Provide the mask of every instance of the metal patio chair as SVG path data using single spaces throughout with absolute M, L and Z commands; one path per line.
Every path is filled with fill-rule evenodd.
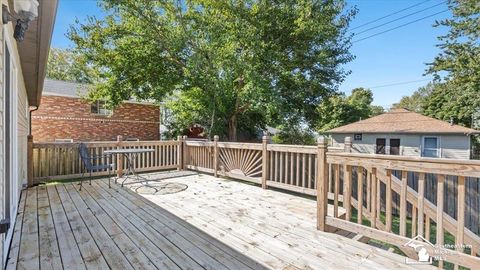
M 80 182 L 80 189 L 81 191 L 83 180 L 84 182 L 83 177 L 86 171 L 87 172 L 89 173 L 89 183 L 91 186 L 92 176 L 92 172 L 95 171 L 99 171 L 107 169 L 108 170 L 109 180 L 109 187 L 110 189 L 111 172 L 113 168 L 113 164 L 102 164 L 96 163 L 96 165 L 92 164 L 92 160 L 99 160 L 104 157 L 108 157 L 110 155 L 104 155 L 94 156 L 90 155 L 87 147 L 84 143 L 80 143 L 78 147 L 79 154 L 81 158 L 83 164 L 86 170 L 82 172 L 82 179 Z

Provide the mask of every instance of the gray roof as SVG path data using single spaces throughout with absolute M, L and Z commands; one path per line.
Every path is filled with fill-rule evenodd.
M 53 96 L 57 96 L 76 97 L 80 98 L 86 96 L 88 92 L 88 85 L 79 83 L 63 81 L 49 79 L 45 79 L 43 90 L 43 95 L 48 96 L 48 95 Z
M 88 89 L 89 85 L 80 83 L 63 81 L 50 79 L 45 79 L 44 84 L 42 95 L 45 96 L 59 96 L 68 97 L 81 98 L 85 97 L 88 93 Z M 132 103 L 138 103 L 148 105 L 156 105 L 154 101 L 138 101 L 133 98 L 125 102 Z

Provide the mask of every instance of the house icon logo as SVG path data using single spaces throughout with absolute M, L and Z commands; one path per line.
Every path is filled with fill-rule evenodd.
M 418 256 L 418 260 L 406 257 L 405 259 L 405 263 L 408 264 L 423 264 L 427 265 L 432 264 L 433 258 L 431 253 L 430 255 L 426 248 L 426 247 L 431 246 L 429 247 L 434 247 L 434 245 L 430 242 L 420 235 L 417 235 L 417 236 L 413 238 L 405 244 L 404 245 L 405 248 L 409 248 L 414 250 L 417 254 Z

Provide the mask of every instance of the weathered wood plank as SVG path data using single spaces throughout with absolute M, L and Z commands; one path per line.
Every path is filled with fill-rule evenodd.
M 58 242 L 63 267 L 66 269 L 85 269 L 85 264 L 82 258 L 82 254 L 81 254 L 76 242 L 75 238 L 66 214 L 59 196 L 55 187 L 56 186 L 47 186 L 47 193 L 49 198 L 52 215 L 54 222 L 55 230 Z M 77 224 L 71 223 L 73 228 Z M 107 267 L 106 262 L 103 266 Z
M 53 218 L 50 208 L 50 204 L 47 192 L 45 186 L 38 186 L 37 190 L 38 202 L 38 218 L 39 236 L 40 258 L 40 265 L 41 269 L 63 269 L 62 263 L 60 255 L 60 251 L 58 246 L 57 237 L 55 230 Z
M 36 187 L 26 190 L 26 196 L 25 209 L 24 213 L 22 230 L 21 241 L 18 260 L 17 269 L 40 269 L 40 258 L 39 245 L 38 226 L 37 203 L 37 191 Z
M 78 194 L 75 189 L 72 185 L 65 185 L 65 192 L 67 193 L 84 222 L 92 236 L 97 245 L 102 252 L 102 254 L 110 267 L 114 268 L 123 269 L 131 269 L 132 265 L 124 255 L 119 247 L 115 243 L 109 235 L 109 233 L 103 228 L 101 224 L 96 218 L 94 214 L 88 208 L 85 203 Z
M 19 257 L 19 253 L 21 241 L 22 228 L 23 224 L 23 218 L 24 214 L 27 191 L 25 190 L 21 192 L 21 195 L 16 218 L 15 223 L 14 231 L 7 262 L 6 269 L 11 270 L 16 269 Z
M 327 155 L 328 163 L 337 163 L 355 166 L 374 167 L 395 170 L 402 170 L 437 174 L 456 175 L 471 177 L 480 177 L 480 161 L 474 160 L 445 159 L 403 156 L 385 155 L 377 155 L 354 153 L 344 153 L 332 152 Z
M 85 264 L 86 268 L 91 269 L 104 269 L 109 267 L 105 259 L 100 251 L 101 246 L 97 246 L 96 242 L 93 236 L 90 232 L 87 225 L 80 215 L 63 185 L 55 185 L 56 193 L 49 189 L 49 195 L 58 196 L 59 199 L 63 207 L 74 236 L 77 245 Z

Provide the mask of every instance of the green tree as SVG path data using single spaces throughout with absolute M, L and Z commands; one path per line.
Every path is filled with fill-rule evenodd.
M 423 109 L 426 114 L 441 119 L 448 120 L 452 119 L 456 122 L 470 127 L 472 114 L 480 109 L 480 6 L 477 0 L 452 0 L 448 3 L 453 14 L 452 19 L 446 19 L 436 23 L 434 27 L 449 27 L 448 34 L 439 37 L 440 43 L 438 46 L 442 51 L 429 66 L 427 72 L 434 75 L 437 80 L 443 79 L 444 83 L 438 85 L 425 102 Z
M 371 104 L 373 101 L 373 94 L 370 89 L 360 88 L 354 88 L 350 96 L 347 96 L 343 93 L 331 96 L 331 97 L 325 100 L 319 105 L 317 109 L 320 116 L 316 126 L 319 132 L 324 132 L 328 130 L 374 116 L 385 112 L 381 106 L 375 106 Z
M 430 83 L 425 86 L 421 87 L 417 90 L 410 96 L 404 96 L 400 101 L 400 102 L 393 104 L 393 108 L 404 108 L 413 111 L 421 113 L 423 112 L 423 107 L 426 101 L 434 90 L 436 86 L 436 84 L 432 83 Z
M 66 49 L 51 48 L 48 59 L 47 68 L 47 72 L 46 77 L 51 79 L 83 83 L 92 83 L 96 79 L 95 73 L 91 67 L 87 63 L 86 59 L 82 55 L 78 54 Z
M 282 144 L 305 145 L 312 145 L 316 144 L 315 134 L 312 130 L 305 125 L 301 125 L 299 121 L 288 121 L 279 127 L 280 131 L 276 135 L 271 138 L 274 143 Z
M 274 125 L 281 123 L 292 115 L 299 115 L 311 124 L 318 116 L 316 108 L 323 98 L 336 91 L 339 84 L 348 73 L 341 66 L 354 58 L 349 52 L 350 38 L 346 31 L 355 10 L 345 10 L 344 0 L 312 1 L 299 1 L 283 0 L 274 2 L 261 0 L 227 1 L 201 0 L 187 1 L 160 0 L 102 0 L 101 7 L 109 14 L 103 19 L 89 18 L 88 22 L 71 27 L 69 35 L 76 45 L 76 50 L 84 55 L 99 74 L 100 78 L 93 95 L 107 99 L 112 107 L 129 98 L 163 100 L 167 96 L 171 97 L 167 103 L 175 114 L 172 124 L 179 130 L 183 126 L 193 122 L 202 124 L 210 135 L 217 134 L 236 140 L 238 128 L 263 128 L 266 123 Z

